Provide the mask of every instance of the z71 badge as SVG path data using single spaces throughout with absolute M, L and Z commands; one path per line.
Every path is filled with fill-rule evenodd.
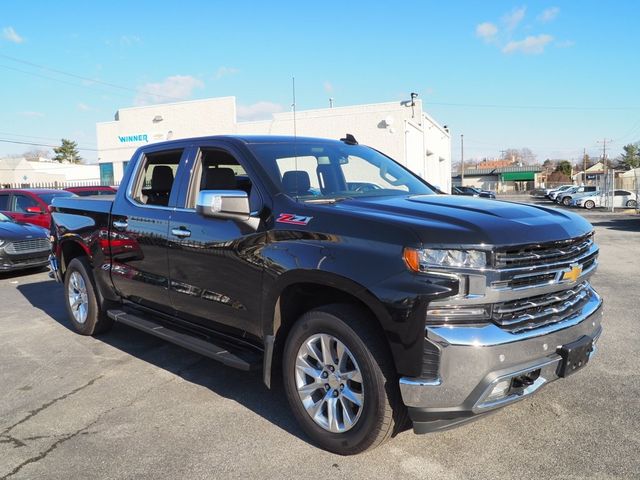
M 279 223 L 284 223 L 298 225 L 307 225 L 313 217 L 309 216 L 304 216 L 286 213 L 281 213 L 275 221 Z

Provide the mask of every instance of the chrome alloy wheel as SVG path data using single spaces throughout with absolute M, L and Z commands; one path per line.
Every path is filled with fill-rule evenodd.
M 360 369 L 353 355 L 343 343 L 332 335 L 320 333 L 309 337 L 299 348 L 295 365 L 295 378 L 298 394 L 303 405 L 309 415 L 317 425 L 332 433 L 343 433 L 351 429 L 357 422 L 362 412 L 364 401 L 364 387 Z
M 68 299 L 71 311 L 76 322 L 83 325 L 86 322 L 88 313 L 88 300 L 86 284 L 82 276 L 76 271 L 72 271 L 68 284 Z

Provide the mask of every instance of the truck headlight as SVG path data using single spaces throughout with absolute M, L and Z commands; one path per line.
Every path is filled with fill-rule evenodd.
M 411 270 L 417 272 L 422 272 L 427 271 L 430 267 L 447 268 L 483 268 L 487 266 L 487 252 L 479 250 L 449 249 L 421 249 L 405 248 L 403 256 L 406 263 Z

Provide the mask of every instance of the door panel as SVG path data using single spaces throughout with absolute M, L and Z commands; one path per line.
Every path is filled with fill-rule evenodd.
M 170 296 L 179 316 L 186 320 L 216 329 L 243 331 L 260 338 L 261 334 L 260 320 L 261 316 L 262 266 L 255 253 L 262 248 L 265 237 L 258 218 L 253 218 L 246 222 L 205 217 L 195 212 L 193 203 L 198 191 L 213 186 L 221 190 L 242 189 L 249 192 L 252 205 L 260 210 L 261 196 L 252 184 L 246 172 L 231 153 L 220 148 L 212 149 L 203 148 L 195 157 L 195 164 L 191 170 L 195 176 L 192 185 L 193 192 L 183 192 L 184 205 L 173 212 L 169 227 L 169 250 Z M 227 172 L 218 179 L 210 178 L 206 181 L 205 167 L 215 166 Z M 231 176 L 233 186 L 228 182 Z M 221 180 L 226 177 L 226 184 Z M 230 174 L 231 169 L 236 177 Z
M 260 248 L 263 236 L 256 233 L 239 222 L 203 217 L 192 211 L 175 211 L 170 222 L 169 263 L 171 286 L 170 294 L 173 304 L 182 318 L 213 328 L 218 324 L 260 336 L 260 318 L 262 267 L 255 260 L 255 251 Z M 173 234 L 179 232 L 190 232 L 188 238 Z
M 166 152 L 148 153 L 141 162 L 141 169 L 130 186 L 121 186 L 122 193 L 118 195 L 114 204 L 109 228 L 112 263 L 111 275 L 114 286 L 120 295 L 129 300 L 144 306 L 167 313 L 174 313 L 168 293 L 169 286 L 167 249 L 168 245 L 169 222 L 172 209 L 178 194 L 178 185 L 167 172 L 177 170 L 179 162 L 183 156 L 183 150 L 175 150 L 170 156 Z M 155 169 L 163 170 L 163 175 L 153 175 Z

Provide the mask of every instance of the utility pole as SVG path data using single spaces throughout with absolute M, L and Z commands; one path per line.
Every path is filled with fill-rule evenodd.
M 607 161 L 606 152 L 607 143 L 610 143 L 614 140 L 604 138 L 602 142 L 596 142 L 598 143 L 602 143 L 603 148 L 603 152 L 602 156 L 603 164 L 604 188 L 602 193 L 606 200 L 607 206 L 609 206 L 611 211 L 615 210 L 614 209 L 613 202 L 614 190 L 614 186 L 615 180 L 611 174 L 610 170 L 607 165 Z M 611 179 L 608 177 L 611 176 Z
M 464 182 L 464 136 L 465 135 L 461 134 L 461 186 L 463 186 Z
M 587 167 L 586 154 L 586 148 L 583 148 L 583 176 L 582 181 L 583 185 L 586 185 L 586 171 Z

